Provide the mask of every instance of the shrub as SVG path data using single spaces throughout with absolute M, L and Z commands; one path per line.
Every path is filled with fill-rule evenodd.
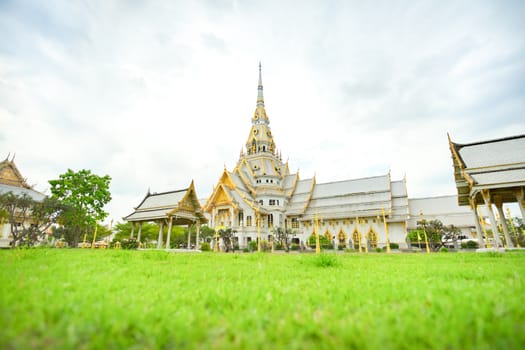
M 323 253 L 318 255 L 316 255 L 314 260 L 314 264 L 319 267 L 336 267 L 341 265 L 341 264 L 337 256 L 334 254 L 328 253 L 330 254 Z
M 399 249 L 399 244 L 397 243 L 390 243 L 390 248 L 393 249 Z
M 209 242 L 203 242 L 201 245 L 200 250 L 203 251 L 211 251 L 211 246 Z
M 234 252 L 235 251 L 240 249 L 239 244 L 234 244 L 233 247 Z
M 132 238 L 128 239 L 123 239 L 121 243 L 121 248 L 130 250 L 133 249 L 137 249 L 138 247 L 138 242 L 135 238 Z
M 446 247 L 441 247 L 440 250 L 440 252 L 445 253 L 449 252 L 449 249 Z
M 292 243 L 290 249 L 294 251 L 300 250 L 299 249 L 299 245 L 295 243 Z
M 338 246 L 338 250 L 342 251 L 343 250 L 345 249 L 345 246 L 341 244 L 339 245 Z
M 464 249 L 475 249 L 479 248 L 479 243 L 473 240 L 469 240 L 469 241 L 461 243 L 461 248 Z
M 257 242 L 255 241 L 250 241 L 248 245 L 249 250 L 252 251 L 257 251 L 258 247 L 257 246 Z
M 333 244 L 329 243 L 328 244 L 324 243 L 326 244 L 321 244 L 321 248 L 324 249 L 330 250 L 334 249 L 334 248 Z
M 249 248 L 245 247 L 245 249 L 244 247 L 242 251 L 245 253 L 246 253 L 250 252 Z
M 374 249 L 376 250 L 375 251 L 379 253 L 380 253 L 384 250 L 382 248 L 378 247 Z

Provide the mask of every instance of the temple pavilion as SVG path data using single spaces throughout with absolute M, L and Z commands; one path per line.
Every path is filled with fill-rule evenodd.
M 525 219 L 525 135 L 508 137 L 484 141 L 480 141 L 464 144 L 452 142 L 449 135 L 449 144 L 453 160 L 454 174 L 458 196 L 458 205 L 470 207 L 476 227 L 479 246 L 484 247 L 490 237 L 483 238 L 483 228 L 479 223 L 483 223 L 483 219 L 479 214 L 478 207 L 482 206 L 486 207 L 492 232 L 499 232 L 498 221 L 504 222 L 505 214 L 503 210 L 503 203 L 517 203 L 521 211 L 522 218 Z M 499 234 L 494 235 L 494 244 L 500 246 L 514 247 L 507 224 L 501 225 L 505 242 L 501 239 Z M 495 207 L 497 214 L 493 213 Z
M 195 247 L 199 247 L 199 239 L 200 227 L 208 221 L 203 214 L 201 208 L 195 189 L 193 180 L 188 188 L 181 189 L 167 192 L 157 193 L 152 193 L 148 190 L 146 195 L 139 205 L 133 210 L 135 211 L 122 219 L 131 223 L 131 236 L 133 239 L 137 228 L 137 240 L 141 242 L 141 230 L 143 222 L 156 222 L 159 227 L 159 232 L 157 242 L 157 248 L 170 248 L 170 243 L 171 233 L 173 225 L 190 227 L 195 224 L 196 230 L 196 238 Z M 164 227 L 167 227 L 167 238 L 164 246 L 163 237 L 163 233 Z M 188 230 L 188 249 L 192 248 L 190 230 Z

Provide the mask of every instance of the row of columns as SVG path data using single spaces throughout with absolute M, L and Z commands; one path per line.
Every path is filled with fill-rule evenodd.
M 163 243 L 162 239 L 163 237 L 163 231 L 165 220 L 161 220 L 159 223 L 159 230 L 157 244 L 157 249 L 162 249 Z M 173 217 L 169 217 L 168 222 L 168 228 L 167 239 L 165 245 L 165 249 L 170 249 L 170 242 L 171 234 L 173 223 Z M 196 224 L 196 237 L 195 248 L 199 249 L 200 224 L 196 222 L 193 223 Z M 187 249 L 191 249 L 191 236 L 190 225 L 188 225 L 188 238 Z M 137 241 L 141 242 L 140 241 L 142 226 L 142 222 L 138 222 L 138 230 Z M 131 221 L 131 229 L 130 238 L 134 238 L 134 233 L 135 223 Z
M 503 210 L 503 203 L 500 197 L 496 196 L 493 199 L 489 190 L 481 190 L 481 194 L 488 211 L 489 219 L 495 242 L 496 247 L 503 247 L 499 234 L 498 224 L 493 211 L 492 205 L 494 204 L 502 223 L 502 228 L 506 243 L 508 248 L 514 248 L 514 245 L 510 237 L 510 234 L 507 226 L 505 222 L 505 216 Z M 485 243 L 483 240 L 483 231 L 480 222 L 480 218 L 477 211 L 477 206 L 474 201 L 474 199 L 471 199 L 471 208 L 473 212 L 476 229 L 478 236 L 478 243 L 480 248 L 485 248 Z M 523 220 L 525 220 L 525 199 L 523 187 L 520 191 L 515 192 L 516 199 L 518 203 L 522 216 Z

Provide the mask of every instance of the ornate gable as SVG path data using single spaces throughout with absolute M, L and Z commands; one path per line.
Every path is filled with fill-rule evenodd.
M 7 157 L 4 161 L 0 162 L 0 183 L 17 187 L 23 187 L 21 188 L 31 189 L 31 186 L 28 185 L 26 181 L 22 176 L 15 164 L 13 158 L 10 162 Z
M 233 203 L 233 199 L 226 188 L 224 184 L 220 183 L 215 189 L 213 193 L 208 200 L 205 206 L 204 210 L 210 213 L 213 207 L 222 206 L 232 206 L 236 207 L 237 206 Z

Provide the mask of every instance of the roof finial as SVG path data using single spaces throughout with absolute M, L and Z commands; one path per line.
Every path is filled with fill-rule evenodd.
M 262 69 L 261 62 L 259 62 L 259 72 L 258 89 L 257 106 L 261 106 L 264 107 L 263 87 L 262 80 Z

